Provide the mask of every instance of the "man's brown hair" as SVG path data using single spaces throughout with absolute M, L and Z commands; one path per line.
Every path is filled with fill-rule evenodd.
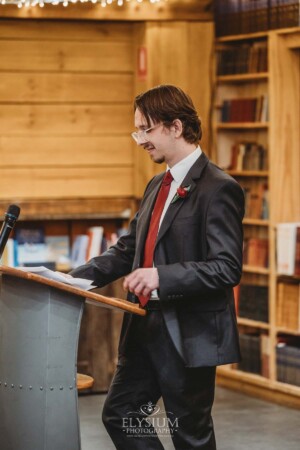
M 202 137 L 201 123 L 191 98 L 181 89 L 172 85 L 160 85 L 140 94 L 135 98 L 134 105 L 134 110 L 139 109 L 142 114 L 145 118 L 149 127 L 151 126 L 150 120 L 152 120 L 154 124 L 162 122 L 166 128 L 170 128 L 172 125 L 175 119 L 179 119 L 183 125 L 183 137 L 188 143 L 197 144 Z

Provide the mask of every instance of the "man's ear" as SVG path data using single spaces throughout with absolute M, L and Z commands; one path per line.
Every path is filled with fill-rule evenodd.
M 172 128 L 174 129 L 175 133 L 175 137 L 178 138 L 182 136 L 183 130 L 183 125 L 180 119 L 176 119 L 173 121 Z

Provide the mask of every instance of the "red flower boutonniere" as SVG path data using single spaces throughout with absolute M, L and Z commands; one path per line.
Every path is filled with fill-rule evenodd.
M 179 186 L 181 187 L 177 188 L 177 191 L 172 200 L 171 203 L 175 203 L 179 198 L 183 199 L 187 197 L 189 192 L 191 188 L 191 185 L 187 185 L 189 186 Z

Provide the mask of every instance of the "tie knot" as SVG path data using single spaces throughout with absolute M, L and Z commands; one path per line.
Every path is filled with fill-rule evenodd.
M 171 184 L 172 180 L 173 182 L 173 177 L 169 169 L 164 176 L 162 183 L 163 185 L 167 185 Z

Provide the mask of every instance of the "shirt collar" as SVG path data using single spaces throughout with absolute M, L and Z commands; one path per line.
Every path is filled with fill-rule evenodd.
M 196 161 L 200 156 L 202 152 L 202 151 L 199 145 L 198 145 L 196 149 L 190 154 L 186 157 L 173 166 L 171 169 L 167 166 L 167 170 L 170 170 L 174 180 L 176 183 L 180 183 L 185 177 L 190 169 Z

